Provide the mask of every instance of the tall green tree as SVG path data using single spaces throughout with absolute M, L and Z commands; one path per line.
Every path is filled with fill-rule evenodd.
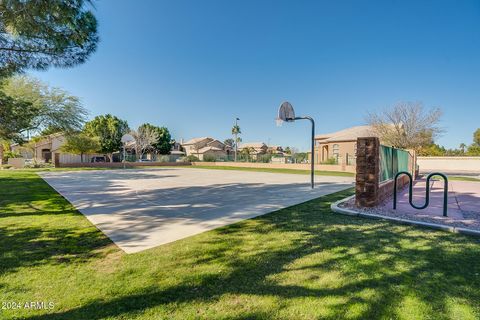
M 230 138 L 229 139 L 225 139 L 223 143 L 227 146 L 231 147 L 233 148 L 235 143 L 234 140 L 235 139 Z
M 240 126 L 238 124 L 234 124 L 234 125 L 231 130 L 231 132 L 234 137 L 234 139 L 233 139 L 236 145 L 237 143 L 237 145 L 241 142 L 241 138 L 238 135 L 242 134 Z
M 479 128 L 474 132 L 473 137 L 474 144 L 477 144 L 475 145 L 480 146 L 480 128 Z
M 12 140 L 20 143 L 23 139 L 22 133 L 30 128 L 34 118 L 38 115 L 38 110 L 29 102 L 12 98 L 6 95 L 0 90 L 0 140 Z
M 121 137 L 130 131 L 127 121 L 118 118 L 110 114 L 97 116 L 92 120 L 85 124 L 84 129 L 85 134 L 91 137 L 97 137 L 99 141 L 100 147 L 99 151 L 108 155 L 111 162 L 112 160 L 112 154 L 117 151 L 121 150 L 122 146 Z
M 480 145 L 473 144 L 468 147 L 466 154 L 470 156 L 480 156 Z
M 250 161 L 251 157 L 251 155 L 255 153 L 255 148 L 251 147 L 245 147 L 241 149 L 240 154 L 247 160 L 245 161 Z
M 93 138 L 83 133 L 78 133 L 74 134 L 67 135 L 65 144 L 61 147 L 62 151 L 69 153 L 76 154 L 80 155 L 81 159 L 81 162 L 83 162 L 84 154 L 93 153 L 98 152 L 100 148 L 100 145 L 97 138 Z
M 418 155 L 421 156 L 445 156 L 447 151 L 444 147 L 437 144 L 431 144 L 427 146 L 425 146 L 423 147 L 418 150 Z
M 96 49 L 99 38 L 97 32 L 97 21 L 91 10 L 92 6 L 90 0 L 1 0 L 0 5 L 0 78 L 29 69 L 44 70 L 51 66 L 60 67 L 70 67 L 85 62 Z
M 1 92 L 15 101 L 21 101 L 25 103 L 23 108 L 24 116 L 23 126 L 17 128 L 17 135 L 20 135 L 28 131 L 32 134 L 37 134 L 45 130 L 55 128 L 56 132 L 63 131 L 77 131 L 81 129 L 85 121 L 88 112 L 82 105 L 80 99 L 59 88 L 53 88 L 49 86 L 37 79 L 25 76 L 15 76 L 6 80 L 1 88 Z
M 155 152 L 159 154 L 169 154 L 171 150 L 172 144 L 172 140 L 171 135 L 168 129 L 169 128 L 155 126 L 148 123 L 145 123 L 139 127 L 139 131 L 142 128 L 146 129 L 151 130 L 156 133 L 157 138 L 155 143 L 152 144 L 152 147 Z
M 231 131 L 233 136 L 234 135 L 236 134 L 238 134 L 236 135 L 241 134 L 241 129 L 239 125 L 237 124 L 236 124 L 232 127 Z

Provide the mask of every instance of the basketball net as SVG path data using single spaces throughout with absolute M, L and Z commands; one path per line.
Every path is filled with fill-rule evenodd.
M 275 119 L 276 125 L 277 127 L 281 127 L 283 125 L 284 121 L 282 119 L 278 118 Z

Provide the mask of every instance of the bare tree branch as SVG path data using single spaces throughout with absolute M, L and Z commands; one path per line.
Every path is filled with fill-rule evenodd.
M 149 150 L 153 149 L 153 145 L 157 142 L 159 137 L 157 131 L 150 127 L 146 126 L 141 126 L 136 130 L 131 131 L 130 134 L 134 137 L 135 141 L 135 151 L 138 159 L 142 159 L 144 154 Z
M 426 111 L 420 102 L 403 102 L 397 104 L 391 108 L 378 113 L 368 113 L 367 118 L 368 123 L 378 135 L 384 144 L 390 145 L 401 148 L 413 149 L 417 150 L 425 146 L 432 144 L 435 139 L 439 137 L 444 130 L 438 125 L 443 112 L 438 108 L 434 108 Z

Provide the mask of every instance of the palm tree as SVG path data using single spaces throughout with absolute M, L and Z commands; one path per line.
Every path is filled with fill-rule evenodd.
M 238 120 L 240 120 L 239 118 L 235 118 L 235 121 L 234 126 L 233 126 L 231 131 L 233 136 L 234 136 L 235 148 L 235 156 L 234 160 L 236 163 L 237 159 L 237 157 L 238 143 L 242 140 L 237 136 L 242 133 L 241 132 L 240 126 L 238 124 Z
M 241 134 L 241 130 L 240 126 L 236 123 L 232 128 L 232 135 L 236 135 Z
M 460 146 L 459 146 L 463 154 L 464 152 L 465 154 L 465 150 L 467 146 L 465 145 L 467 144 L 461 143 Z
M 256 150 L 252 147 L 244 147 L 246 148 L 242 148 L 241 153 L 243 155 L 244 155 L 248 163 L 249 160 L 250 162 L 250 157 L 255 151 Z

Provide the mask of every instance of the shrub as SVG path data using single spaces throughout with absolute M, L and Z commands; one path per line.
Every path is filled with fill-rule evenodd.
M 321 164 L 330 165 L 334 165 L 338 164 L 338 162 L 336 158 L 332 157 L 333 158 L 328 158 L 328 160 L 323 162 L 321 162 Z
M 208 162 L 214 162 L 216 161 L 216 157 L 215 156 L 210 154 L 206 154 L 205 156 L 204 154 L 203 161 Z
M 158 157 L 156 161 L 161 162 L 171 162 L 170 160 L 170 156 L 168 155 L 160 155 L 162 156 Z
M 195 156 L 193 155 L 188 155 L 190 156 L 185 157 L 183 160 L 187 162 L 196 162 L 200 160 Z
M 257 162 L 266 163 L 270 163 L 271 161 L 272 155 L 268 154 L 263 154 L 265 155 L 259 155 L 257 158 Z
M 25 168 L 52 168 L 55 166 L 51 163 L 37 162 L 33 162 L 25 164 Z
M 3 154 L 3 161 L 6 162 L 8 161 L 8 158 L 21 158 L 22 156 L 21 154 L 13 151 L 5 151 Z

